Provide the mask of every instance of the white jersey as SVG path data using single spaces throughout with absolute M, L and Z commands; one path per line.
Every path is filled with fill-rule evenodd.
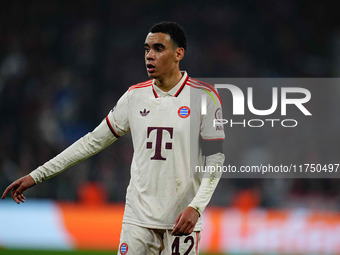
M 200 148 L 200 139 L 209 140 L 224 139 L 224 133 L 223 128 L 217 128 L 213 126 L 213 118 L 220 113 L 221 103 L 217 93 L 213 87 L 188 77 L 187 73 L 183 71 L 183 76 L 179 83 L 170 91 L 164 92 L 157 87 L 152 80 L 132 86 L 120 99 L 115 107 L 108 115 L 106 119 L 108 125 L 113 134 L 118 138 L 126 133 L 131 132 L 134 152 L 131 168 L 131 179 L 127 190 L 125 210 L 123 222 L 150 228 L 167 229 L 172 229 L 177 215 L 192 202 L 202 181 L 202 174 L 194 173 L 189 166 L 202 165 L 204 160 Z M 201 115 L 201 96 L 207 93 L 207 115 Z M 195 231 L 202 229 L 201 217 L 195 226 Z M 189 100 L 194 96 L 195 100 Z

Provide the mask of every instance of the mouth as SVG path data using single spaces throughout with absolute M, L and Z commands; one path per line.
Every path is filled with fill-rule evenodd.
M 148 74 L 149 73 L 153 73 L 155 70 L 155 66 L 151 64 L 147 64 L 146 66 Z

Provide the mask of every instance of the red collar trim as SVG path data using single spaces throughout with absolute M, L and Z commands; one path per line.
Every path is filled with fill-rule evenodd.
M 152 90 L 155 97 L 156 98 L 158 98 L 159 97 L 154 88 L 154 84 L 152 84 Z
M 185 85 L 188 80 L 189 77 L 188 74 L 183 83 L 177 92 L 174 96 L 174 97 L 178 97 L 178 96 L 181 92 L 183 89 Z

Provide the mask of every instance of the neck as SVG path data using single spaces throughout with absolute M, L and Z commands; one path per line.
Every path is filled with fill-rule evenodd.
M 170 77 L 165 77 L 161 79 L 155 79 L 155 83 L 159 89 L 160 88 L 162 91 L 166 92 L 170 91 L 172 88 L 176 86 L 179 81 L 180 81 L 182 77 L 182 73 L 178 70 L 175 74 L 168 76 Z

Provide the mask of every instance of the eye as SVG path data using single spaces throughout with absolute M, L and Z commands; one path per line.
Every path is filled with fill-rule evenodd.
M 150 48 L 145 47 L 144 49 L 145 53 L 148 53 L 150 50 Z
M 162 47 L 158 47 L 157 46 L 156 51 L 159 52 L 163 51 L 163 48 Z

